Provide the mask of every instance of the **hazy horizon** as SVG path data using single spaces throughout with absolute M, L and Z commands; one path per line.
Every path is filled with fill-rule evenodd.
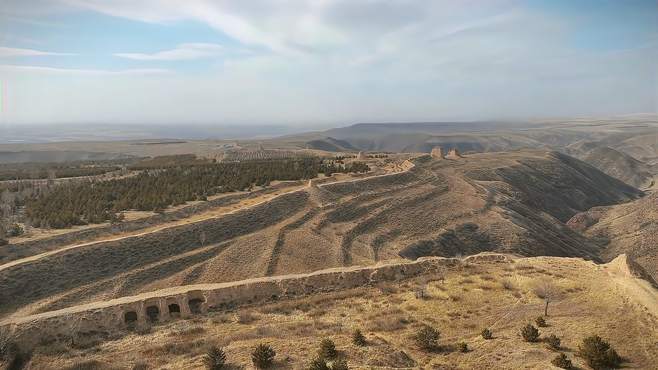
M 312 130 L 363 122 L 388 122 L 506 120 L 559 117 L 612 116 L 642 112 L 656 114 L 658 105 L 658 4 L 654 1 L 459 1 L 295 1 L 280 3 L 265 1 L 242 2 L 197 0 L 182 2 L 163 1 L 38 0 L 32 1 L 6 0 L 0 6 L 0 127 L 4 129 L 43 125 L 105 127 L 109 125 L 199 126 L 212 125 L 219 127 L 272 126 Z

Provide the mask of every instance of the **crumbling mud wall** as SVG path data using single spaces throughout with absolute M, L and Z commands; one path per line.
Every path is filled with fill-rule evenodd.
M 38 343 L 46 343 L 58 341 L 70 341 L 74 338 L 80 338 L 98 336 L 108 338 L 130 330 L 169 320 L 203 314 L 209 311 L 231 309 L 238 306 L 301 296 L 309 294 L 360 287 L 387 281 L 395 281 L 414 277 L 428 273 L 435 273 L 462 263 L 459 259 L 432 257 L 420 259 L 416 261 L 366 267 L 358 267 L 324 270 L 308 274 L 267 277 L 228 283 L 183 286 L 142 294 L 138 296 L 126 297 L 69 308 L 0 322 L 0 326 L 5 326 L 13 333 L 18 342 L 28 346 Z

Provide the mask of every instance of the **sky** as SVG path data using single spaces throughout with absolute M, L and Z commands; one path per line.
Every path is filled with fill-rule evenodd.
M 286 125 L 308 127 L 370 122 L 506 119 L 577 116 L 602 116 L 658 112 L 658 1 L 544 0 L 243 0 L 0 0 L 0 125 L 9 126 L 75 123 L 88 125 L 137 124 Z

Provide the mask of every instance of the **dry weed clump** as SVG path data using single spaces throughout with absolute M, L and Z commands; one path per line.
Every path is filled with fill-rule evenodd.
M 521 335 L 526 342 L 537 342 L 537 341 L 539 337 L 539 332 L 537 328 L 535 328 L 532 324 L 528 324 L 522 328 L 521 331 Z
M 381 293 L 386 295 L 398 293 L 399 290 L 397 286 L 396 286 L 392 283 L 381 283 L 377 285 L 377 287 Z
M 556 334 L 552 334 L 545 338 L 546 342 L 551 349 L 558 350 L 560 349 L 561 342 L 560 338 L 555 335 Z
M 354 345 L 362 347 L 367 345 L 367 341 L 366 338 L 361 331 L 362 330 L 357 329 L 353 331 L 352 338 L 352 342 Z
M 113 369 L 111 366 L 104 362 L 96 360 L 82 360 L 64 368 L 61 370 L 102 370 Z M 15 369 L 22 369 L 22 367 L 18 367 L 20 368 Z
M 318 351 L 318 358 L 323 359 L 331 360 L 337 358 L 337 352 L 335 344 L 331 339 L 325 338 L 320 343 Z
M 435 350 L 438 346 L 438 340 L 440 336 L 440 332 L 434 328 L 428 325 L 424 325 L 413 335 L 413 339 L 417 346 L 423 350 L 428 351 Z
M 169 336 L 177 337 L 181 337 L 196 336 L 202 334 L 206 332 L 206 329 L 202 326 L 190 326 L 192 327 L 182 329 L 177 331 L 173 331 L 169 333 Z
M 216 346 L 212 346 L 208 348 L 208 349 L 205 355 L 203 356 L 202 361 L 207 370 L 219 370 L 223 368 L 226 362 L 226 355 L 222 348 Z
M 370 331 L 378 331 L 389 332 L 401 330 L 405 328 L 410 321 L 406 318 L 400 315 L 395 316 L 391 317 L 378 318 L 374 320 L 369 321 L 366 328 Z
M 497 279 L 489 274 L 484 274 L 479 276 L 480 279 L 486 281 L 496 281 Z
M 161 345 L 152 346 L 142 351 L 144 355 L 152 357 L 157 357 L 169 355 L 175 356 L 186 355 L 196 355 L 202 353 L 207 344 L 204 338 L 196 341 L 188 341 L 168 343 Z
M 259 343 L 254 349 L 251 356 L 254 366 L 259 369 L 263 369 L 268 368 L 272 366 L 276 355 L 276 351 L 269 345 L 264 343 Z
M 552 364 L 557 367 L 563 369 L 572 369 L 573 367 L 572 361 L 563 353 L 561 353 L 552 360 L 551 363 Z
M 516 288 L 514 282 L 509 279 L 505 278 L 507 279 L 500 280 L 502 281 L 500 282 L 503 289 L 508 290 L 515 290 Z
M 251 311 L 239 311 L 237 315 L 237 321 L 239 324 L 243 324 L 245 325 L 250 324 L 258 320 L 258 317 Z

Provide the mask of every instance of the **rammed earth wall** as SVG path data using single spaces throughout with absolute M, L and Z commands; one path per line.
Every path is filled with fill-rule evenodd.
M 427 273 L 435 273 L 462 263 L 459 259 L 449 258 L 429 257 L 412 262 L 363 267 L 359 267 L 324 270 L 308 274 L 267 277 L 228 283 L 182 286 L 143 294 L 138 296 L 121 298 L 108 301 L 89 304 L 6 321 L 0 324 L 10 329 L 22 344 L 31 344 L 88 337 L 93 336 L 101 336 L 108 337 L 132 329 L 146 326 L 154 322 L 161 322 L 204 313 L 210 310 L 222 310 L 253 303 L 272 301 L 322 292 L 355 288 L 387 281 L 396 281 L 421 275 Z

